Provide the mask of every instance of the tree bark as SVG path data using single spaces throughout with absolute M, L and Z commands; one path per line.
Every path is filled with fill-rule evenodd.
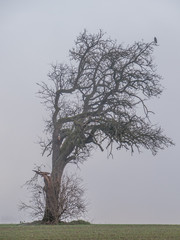
M 59 165 L 61 166 L 57 169 L 58 170 L 52 171 L 51 176 L 46 176 L 48 175 L 43 176 L 44 178 L 45 187 L 44 188 L 46 195 L 46 202 L 44 215 L 42 221 L 46 223 L 53 224 L 57 224 L 59 221 L 60 214 L 61 212 L 59 198 L 60 200 L 60 194 L 61 180 L 64 168 L 63 165 Z
M 46 198 L 46 205 L 43 219 L 42 221 L 46 223 L 54 224 L 58 224 L 59 220 L 61 213 L 60 195 L 61 187 L 61 182 L 64 169 L 67 163 L 66 159 L 69 154 L 72 150 L 72 145 L 68 143 L 66 144 L 66 148 L 62 150 L 60 147 L 59 143 L 57 140 L 57 133 L 54 133 L 53 140 L 54 138 L 53 145 L 52 165 L 52 169 L 51 176 L 43 176 L 44 178 Z

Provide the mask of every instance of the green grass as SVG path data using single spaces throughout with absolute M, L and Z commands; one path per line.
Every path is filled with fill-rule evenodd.
M 58 225 L 54 226 L 46 225 L 0 225 L 0 240 L 180 240 L 180 225 Z

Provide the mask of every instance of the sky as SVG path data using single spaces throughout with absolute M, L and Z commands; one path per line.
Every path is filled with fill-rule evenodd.
M 86 197 L 89 203 L 87 219 L 93 223 L 146 224 L 180 224 L 180 145 L 179 132 L 180 114 L 179 110 L 180 96 L 179 92 L 180 86 L 180 51 L 179 47 L 180 39 L 180 0 L 174 0 L 65 0 L 30 0 L 0 0 L 0 136 L 0 223 L 12 223 L 30 220 L 27 215 L 19 212 L 18 207 L 19 202 L 28 199 L 28 194 L 22 186 L 28 180 L 33 176 L 34 166 L 43 164 L 50 170 L 51 160 L 41 156 L 41 150 L 38 144 L 38 137 L 43 136 L 44 120 L 48 114 L 44 109 L 36 95 L 38 88 L 36 83 L 48 80 L 47 76 L 51 63 L 68 63 L 68 51 L 73 47 L 75 38 L 85 29 L 92 33 L 97 33 L 100 28 L 108 34 L 112 39 L 117 39 L 118 43 L 131 44 L 135 41 L 142 41 L 151 42 L 156 35 L 159 45 L 154 52 L 154 61 L 157 65 L 157 71 L 163 78 L 162 83 L 164 91 L 160 99 L 154 99 L 149 102 L 149 106 L 156 114 L 152 116 L 152 122 L 158 124 L 163 128 L 166 135 L 173 139 L 176 145 L 164 150 L 153 156 L 149 151 L 142 149 L 141 154 L 137 153 L 132 154 L 126 150 L 114 151 L 114 158 L 108 158 L 106 153 L 96 152 L 83 164 L 78 167 L 70 166 L 66 169 L 70 172 L 76 172 L 83 180 L 83 184 L 86 189 Z

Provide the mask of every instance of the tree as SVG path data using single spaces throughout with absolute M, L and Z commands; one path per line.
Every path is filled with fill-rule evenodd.
M 46 122 L 47 141 L 40 141 L 43 148 L 43 154 L 46 152 L 52 156 L 52 171 L 47 180 L 44 176 L 46 195 L 46 208 L 44 214 L 43 220 L 48 221 L 57 222 L 60 214 L 59 195 L 61 187 L 61 180 L 64 169 L 67 164 L 72 162 L 76 164 L 86 160 L 92 150 L 98 147 L 102 152 L 105 148 L 110 150 L 111 155 L 113 152 L 113 145 L 118 149 L 124 148 L 133 152 L 136 148 L 139 152 L 141 147 L 148 149 L 154 154 L 160 149 L 173 145 L 173 141 L 164 135 L 162 129 L 155 125 L 151 124 L 149 117 L 151 112 L 147 106 L 146 101 L 154 97 L 158 97 L 162 92 L 162 88 L 160 84 L 161 77 L 156 72 L 156 67 L 153 62 L 152 54 L 154 47 L 158 45 L 153 41 L 149 43 L 142 42 L 136 42 L 129 46 L 124 46 L 109 38 L 105 38 L 105 34 L 101 31 L 96 34 L 90 34 L 86 30 L 77 37 L 75 43 L 75 47 L 69 52 L 70 60 L 70 65 L 62 64 L 52 65 L 51 71 L 48 75 L 49 81 L 38 84 L 40 88 L 39 95 L 50 114 L 50 118 Z
M 86 211 L 87 204 L 83 196 L 84 196 L 84 189 L 81 183 L 82 181 L 81 179 L 74 175 L 68 176 L 70 175 L 63 175 L 61 183 L 61 188 L 59 202 L 60 208 L 59 217 L 59 221 L 65 221 L 75 219 L 82 216 Z M 43 178 L 48 177 L 49 173 L 46 173 L 39 170 L 34 170 L 35 174 L 30 180 L 26 182 L 25 187 L 26 185 L 27 189 L 31 191 L 32 195 L 29 202 L 28 203 L 24 202 L 20 202 L 19 209 L 20 211 L 24 210 L 29 212 L 32 218 L 38 219 L 42 219 L 43 217 L 46 205 L 46 190 L 43 186 L 41 179 L 39 179 L 39 175 L 43 177 Z M 52 207 L 53 211 L 57 209 L 53 209 L 53 205 Z

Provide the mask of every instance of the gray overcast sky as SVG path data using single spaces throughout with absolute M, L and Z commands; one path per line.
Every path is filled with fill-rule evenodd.
M 87 197 L 90 203 L 89 210 L 89 220 L 98 223 L 180 223 L 180 168 L 179 131 L 180 115 L 179 110 L 180 96 L 179 92 L 180 86 L 180 51 L 179 47 L 180 39 L 180 0 L 174 0 L 65 0 L 30 0 L 0 0 L 0 115 L 0 164 L 1 168 L 0 181 L 0 223 L 7 222 L 16 222 L 27 219 L 25 215 L 19 213 L 17 206 L 20 200 L 26 199 L 27 194 L 21 187 L 32 175 L 33 164 L 47 163 L 47 169 L 50 165 L 50 160 L 41 157 L 40 147 L 36 143 L 38 136 L 42 136 L 43 126 L 43 120 L 47 115 L 35 94 L 38 90 L 37 82 L 46 81 L 51 62 L 68 62 L 68 50 L 73 47 L 76 36 L 85 28 L 90 32 L 94 33 L 103 28 L 107 35 L 121 43 L 129 44 L 143 39 L 148 42 L 153 40 L 154 36 L 158 38 L 159 47 L 155 49 L 154 58 L 158 66 L 158 72 L 164 78 L 162 83 L 165 89 L 160 99 L 156 99 L 150 102 L 151 109 L 157 114 L 151 119 L 163 127 L 166 134 L 174 140 L 176 146 L 162 151 L 155 157 L 146 151 L 132 155 L 125 151 L 114 152 L 114 159 L 108 159 L 106 153 L 97 152 L 76 171 L 82 176 L 87 192 Z

